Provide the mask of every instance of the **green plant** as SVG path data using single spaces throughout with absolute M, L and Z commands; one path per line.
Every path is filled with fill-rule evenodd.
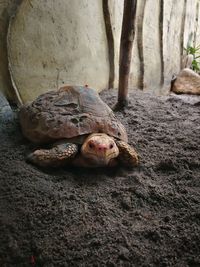
M 193 55 L 192 68 L 193 70 L 197 72 L 200 71 L 200 61 L 199 63 L 198 58 L 200 58 L 200 45 L 196 46 L 197 47 L 189 45 L 187 48 L 184 48 L 188 56 L 189 54 Z

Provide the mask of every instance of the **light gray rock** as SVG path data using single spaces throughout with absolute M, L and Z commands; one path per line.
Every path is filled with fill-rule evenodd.
M 179 94 L 196 94 L 200 95 L 200 76 L 192 70 L 187 68 L 186 68 L 182 70 L 176 78 L 176 79 L 172 84 L 172 86 L 171 91 L 172 91 Z
M 0 91 L 0 124 L 13 120 L 14 116 L 13 112 L 8 102 L 2 93 Z

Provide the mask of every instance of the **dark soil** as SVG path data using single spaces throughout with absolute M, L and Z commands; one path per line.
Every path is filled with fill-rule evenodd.
M 116 113 L 117 117 L 123 122 L 127 129 L 129 136 L 130 144 L 134 145 L 140 156 L 140 166 L 132 170 L 118 168 L 110 170 L 58 169 L 41 170 L 25 162 L 25 157 L 30 150 L 34 148 L 21 134 L 17 120 L 9 119 L 1 119 L 0 136 L 1 143 L 0 150 L 0 267 L 17 266 L 43 266 L 47 267 L 76 266 L 138 266 L 147 267 L 154 266 L 195 267 L 200 266 L 200 120 L 200 98 L 185 96 L 164 96 L 160 97 L 138 91 L 130 94 L 130 105 L 125 111 Z M 108 104 L 113 105 L 116 100 L 116 91 L 103 91 L 102 96 Z

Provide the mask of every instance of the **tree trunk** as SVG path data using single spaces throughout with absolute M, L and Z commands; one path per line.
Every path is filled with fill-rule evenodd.
M 120 45 L 120 50 L 119 71 L 119 77 L 118 94 L 118 98 L 117 109 L 125 107 L 128 103 L 128 84 L 129 78 L 130 68 L 132 53 L 133 42 L 135 34 L 135 22 L 136 12 L 137 0 L 124 0 L 124 7 L 123 16 L 122 27 Z

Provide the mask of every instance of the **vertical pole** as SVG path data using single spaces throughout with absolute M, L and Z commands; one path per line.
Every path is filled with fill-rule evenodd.
M 120 45 L 120 50 L 119 71 L 119 75 L 118 96 L 118 102 L 116 108 L 121 108 L 125 107 L 128 103 L 128 85 L 130 69 L 132 54 L 132 50 L 135 33 L 135 22 L 136 12 L 137 0 L 124 0 L 124 7 L 123 16 L 122 27 Z
M 114 63 L 114 56 L 115 52 L 114 45 L 114 39 L 112 27 L 111 20 L 111 16 L 109 8 L 109 0 L 102 0 L 103 11 L 105 24 L 106 32 L 108 43 L 108 47 L 109 65 L 110 69 L 109 78 L 109 82 L 108 87 L 109 89 L 114 87 L 114 77 L 115 75 L 114 70 L 115 72 Z

